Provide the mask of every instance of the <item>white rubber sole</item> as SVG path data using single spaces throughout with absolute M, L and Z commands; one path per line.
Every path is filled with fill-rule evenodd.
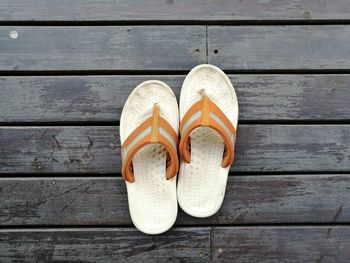
M 190 134 L 191 142 L 191 163 L 186 163 L 181 160 L 177 189 L 178 201 L 181 208 L 190 215 L 196 217 L 208 217 L 216 213 L 221 206 L 224 198 L 229 170 L 229 167 L 223 169 L 221 166 L 224 149 L 224 141 L 213 129 L 205 127 L 199 127 Z M 180 99 L 180 120 L 192 105 L 202 98 L 200 93 L 203 88 L 206 94 L 225 114 L 230 119 L 236 130 L 238 121 L 238 103 L 236 94 L 232 84 L 224 72 L 213 65 L 204 64 L 194 67 L 187 76 L 182 87 Z
M 135 227 L 145 234 L 160 234 L 170 229 L 175 222 L 177 215 L 176 176 L 169 180 L 166 180 L 166 152 L 164 147 L 159 145 L 148 145 L 139 151 L 133 158 L 133 163 L 135 182 L 133 183 L 126 182 L 130 215 Z M 152 115 L 152 110 L 155 103 L 159 104 L 160 110 L 160 115 L 167 120 L 177 133 L 178 131 L 179 122 L 178 111 L 178 107 L 175 95 L 169 87 L 165 83 L 155 80 L 151 80 L 142 83 L 133 90 L 126 102 L 122 112 L 120 124 L 120 136 L 122 144 L 130 133 L 149 117 Z

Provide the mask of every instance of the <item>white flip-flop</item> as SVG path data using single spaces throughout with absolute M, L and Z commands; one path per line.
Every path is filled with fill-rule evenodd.
M 235 91 L 229 79 L 223 71 L 212 65 L 204 64 L 194 67 L 187 76 L 182 87 L 180 99 L 180 130 L 181 138 L 179 146 L 179 152 L 181 159 L 179 176 L 177 188 L 178 200 L 180 206 L 187 214 L 197 217 L 207 217 L 216 213 L 221 206 L 224 198 L 226 186 L 229 170 L 234 158 L 234 146 L 236 138 L 236 132 L 238 120 L 238 104 Z
M 135 226 L 142 232 L 149 234 L 159 234 L 164 232 L 171 228 L 175 221 L 177 216 L 176 179 L 179 165 L 177 153 L 179 120 L 178 113 L 178 107 L 176 98 L 170 87 L 161 81 L 151 80 L 142 83 L 134 89 L 128 98 L 124 106 L 121 117 L 120 126 L 120 135 L 122 147 L 121 152 L 123 165 L 122 166 L 122 174 L 126 182 L 130 215 Z

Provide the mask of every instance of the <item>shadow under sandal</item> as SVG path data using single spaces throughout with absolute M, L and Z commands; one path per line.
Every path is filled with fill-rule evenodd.
M 122 174 L 126 182 L 128 197 L 130 215 L 135 226 L 142 232 L 149 234 L 159 234 L 164 232 L 171 228 L 175 221 L 177 216 L 176 176 L 179 168 L 177 152 L 178 140 L 178 111 L 177 102 L 175 96 L 169 87 L 164 82 L 151 80 L 143 83 L 136 87 L 127 100 L 123 109 L 120 125 L 120 134 L 122 146 L 121 152 L 122 156 Z
M 238 119 L 238 104 L 236 95 L 233 87 L 230 81 L 223 71 L 212 65 L 205 64 L 197 66 L 191 71 L 186 78 L 182 87 L 180 99 L 180 119 L 181 117 L 180 130 L 181 138 L 179 146 L 179 152 L 181 159 L 179 177 L 177 189 L 179 204 L 184 211 L 190 215 L 197 217 L 207 217 L 216 213 L 221 206 L 224 198 L 229 170 L 234 158 L 234 146 L 236 138 L 236 131 Z

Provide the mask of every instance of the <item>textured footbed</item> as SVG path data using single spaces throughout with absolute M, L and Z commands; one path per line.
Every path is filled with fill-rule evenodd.
M 184 211 L 189 214 L 196 217 L 207 217 L 212 215 L 218 211 L 223 201 L 225 193 L 227 180 L 229 171 L 229 167 L 225 168 L 221 167 L 224 149 L 224 141 L 218 133 L 212 129 L 207 127 L 198 127 L 190 133 L 191 143 L 191 159 L 190 163 L 181 162 L 177 190 L 179 204 Z M 201 89 L 213 102 L 217 104 L 220 108 L 231 121 L 235 128 L 237 128 L 238 114 L 238 104 L 236 95 L 233 87 L 230 81 L 224 73 L 216 67 L 211 65 L 201 65 L 194 68 L 185 79 L 181 92 L 180 101 L 180 118 L 182 118 L 189 108 L 201 98 Z
M 164 147 L 158 144 L 154 144 L 143 147 L 134 157 L 133 164 L 135 183 L 126 182 L 130 214 L 134 225 L 141 231 L 147 234 L 159 234 L 168 230 L 175 222 L 177 215 L 176 177 L 169 180 L 165 179 L 166 169 L 166 151 Z M 178 131 L 178 111 L 176 99 L 172 91 L 165 83 L 158 81 L 148 81 L 139 85 L 130 95 L 124 107 L 121 118 L 120 129 L 120 133 L 122 144 L 130 133 L 152 114 L 153 105 L 156 103 L 160 106 L 160 115 L 168 121 L 175 131 Z

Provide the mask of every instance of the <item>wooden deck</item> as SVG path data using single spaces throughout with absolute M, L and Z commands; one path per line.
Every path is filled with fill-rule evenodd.
M 350 4 L 348 0 L 320 1 L 162 0 L 135 1 L 125 0 L 65 0 L 59 1 L 37 0 L 3 0 L 0 4 L 0 262 L 260 262 L 350 262 Z M 129 216 L 125 184 L 119 173 L 121 164 L 118 128 L 122 106 L 131 90 L 143 80 L 159 79 L 168 83 L 178 96 L 185 76 L 191 68 L 202 63 L 212 63 L 226 70 L 237 91 L 240 108 L 236 162 L 232 166 L 223 207 L 215 216 L 202 219 L 193 218 L 180 211 L 174 228 L 160 236 L 146 236 L 133 227 Z

